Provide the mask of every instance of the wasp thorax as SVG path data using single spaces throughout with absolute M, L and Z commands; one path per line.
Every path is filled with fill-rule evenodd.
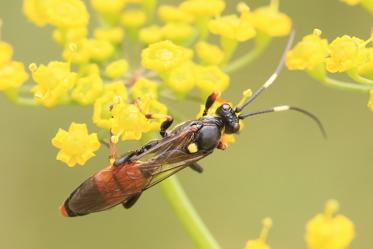
M 229 104 L 226 103 L 222 105 L 216 110 L 216 114 L 221 117 L 224 123 L 225 129 L 225 133 L 229 134 L 236 133 L 240 130 L 239 120 L 234 110 Z

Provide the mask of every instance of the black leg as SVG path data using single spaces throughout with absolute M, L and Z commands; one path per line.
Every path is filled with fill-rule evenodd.
M 189 164 L 191 165 L 189 167 L 193 170 L 199 173 L 202 173 L 203 171 L 202 165 L 201 167 L 198 163 L 194 162 L 196 163 Z
M 164 137 L 167 135 L 167 129 L 172 125 L 173 121 L 173 120 L 172 116 L 168 116 L 170 117 L 167 119 L 161 124 L 160 133 L 161 136 Z
M 208 112 L 208 111 L 214 103 L 219 96 L 220 94 L 218 92 L 214 92 L 210 95 L 209 95 L 207 99 L 205 104 L 205 108 L 203 114 L 203 116 L 206 116 Z
M 122 203 L 123 207 L 127 209 L 131 208 L 137 201 L 141 195 L 143 193 L 141 192 L 140 192 L 136 194 L 131 197 L 126 201 Z

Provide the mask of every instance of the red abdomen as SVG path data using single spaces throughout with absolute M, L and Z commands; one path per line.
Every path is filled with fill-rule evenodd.
M 103 211 L 119 204 L 124 203 L 131 197 L 142 191 L 143 188 L 147 181 L 143 174 L 140 170 L 137 163 L 126 163 L 118 167 L 114 167 L 110 166 L 101 170 L 89 178 L 73 191 L 60 208 L 62 215 L 69 217 L 80 216 L 95 212 Z

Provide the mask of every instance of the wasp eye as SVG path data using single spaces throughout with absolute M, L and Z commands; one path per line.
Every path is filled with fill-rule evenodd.
M 230 108 L 231 107 L 227 104 L 225 104 L 221 107 L 225 110 L 229 110 Z

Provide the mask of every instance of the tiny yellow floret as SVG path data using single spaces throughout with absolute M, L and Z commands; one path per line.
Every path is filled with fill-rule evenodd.
M 194 18 L 193 15 L 190 14 L 184 11 L 177 7 L 169 5 L 161 5 L 158 9 L 158 15 L 162 21 L 167 23 L 170 22 L 174 22 L 189 23 L 193 22 Z
M 44 0 L 42 2 L 44 13 L 43 13 L 45 17 L 47 22 L 52 25 L 61 28 L 73 28 L 84 27 L 88 25 L 89 19 L 89 15 L 85 5 L 83 1 L 79 0 Z
M 131 95 L 133 99 L 135 99 L 139 98 L 144 99 L 147 97 L 153 98 L 157 98 L 158 93 L 157 92 L 158 88 L 158 84 L 153 81 L 149 80 L 145 78 L 142 77 L 138 79 L 132 87 L 131 90 Z
M 192 51 L 183 47 L 176 45 L 170 41 L 166 40 L 161 42 L 151 44 L 147 48 L 142 51 L 141 58 L 141 62 L 144 67 L 148 69 L 151 69 L 158 72 L 164 72 L 176 67 L 181 64 L 192 59 Z
M 351 220 L 344 216 L 339 214 L 335 215 L 338 210 L 339 206 L 337 201 L 333 200 L 329 200 L 326 204 L 324 213 L 323 213 L 317 215 L 309 221 L 306 227 L 306 241 L 309 249 L 347 249 L 355 236 L 355 230 L 354 225 Z
M 128 1 L 126 0 L 91 0 L 91 4 L 93 8 L 93 9 L 102 14 L 115 14 L 121 11 L 124 7 Z
M 128 62 L 124 59 L 120 59 L 110 63 L 110 64 L 106 66 L 105 71 L 106 76 L 112 79 L 121 78 L 121 77 L 123 78 L 127 72 L 129 67 Z
M 11 61 L 13 54 L 13 50 L 12 46 L 8 43 L 1 41 L 0 42 L 0 67 L 7 63 Z
M 330 53 L 330 57 L 326 61 L 326 67 L 328 71 L 333 73 L 338 72 L 345 72 L 353 69 L 358 67 L 364 63 L 366 58 L 365 55 L 365 41 L 356 37 L 351 37 L 347 35 L 341 36 L 343 37 L 338 37 L 330 43 L 329 48 Z
M 144 11 L 142 10 L 137 10 L 133 9 L 135 10 L 128 10 L 123 13 L 120 20 L 122 25 L 125 27 L 130 28 L 137 28 L 141 26 L 145 23 L 146 19 L 146 15 Z
M 110 111 L 111 106 L 113 105 L 113 101 L 115 97 L 120 97 L 121 101 L 126 101 L 128 96 L 127 91 L 124 85 L 124 81 L 117 81 L 112 83 L 104 85 L 104 89 L 102 95 L 96 100 L 94 104 L 92 120 L 95 125 L 101 128 L 109 129 L 111 126 L 111 121 L 112 115 Z
M 166 84 L 177 96 L 182 97 L 188 93 L 194 88 L 195 84 L 194 65 L 192 62 L 188 61 L 188 62 L 184 63 L 170 71 L 168 77 L 166 81 Z
M 326 39 L 321 39 L 321 30 L 315 29 L 313 33 L 304 37 L 293 49 L 288 52 L 286 59 L 286 64 L 289 70 L 312 70 L 319 66 L 319 65 L 324 64 L 328 55 L 328 43 Z
M 222 92 L 228 87 L 229 83 L 229 76 L 223 72 L 216 66 L 196 66 L 194 71 L 195 73 L 196 86 L 200 89 L 202 93 L 202 97 L 205 97 L 215 91 Z
M 141 29 L 140 28 L 139 36 L 139 40 L 144 43 L 146 44 L 150 44 L 158 42 L 162 40 L 163 38 L 162 28 L 157 25 L 150 25 L 152 26 L 145 27 Z
M 148 132 L 150 128 L 148 121 L 145 117 L 143 113 L 141 113 L 138 107 L 134 104 L 128 104 L 122 101 L 118 103 L 114 103 L 111 112 L 112 116 L 111 121 L 111 131 L 114 136 L 121 137 L 122 140 L 137 140 L 141 139 L 143 133 Z
M 66 97 L 67 91 L 73 87 L 75 83 L 77 75 L 76 73 L 70 71 L 70 65 L 67 63 L 55 61 L 51 61 L 47 66 L 41 65 L 33 70 L 32 71 L 32 76 L 33 80 L 38 84 L 31 89 L 34 94 L 34 98 L 36 102 L 47 107 L 52 107 L 56 105 L 61 102 L 63 97 Z
M 172 41 L 178 43 L 182 42 L 186 40 L 192 36 L 193 30 L 192 26 L 188 24 L 184 23 L 168 22 L 170 23 L 168 23 L 162 27 L 162 33 L 164 38 Z
M 222 37 L 241 42 L 246 41 L 256 36 L 256 32 L 252 24 L 249 20 L 240 18 L 236 15 L 229 15 L 225 16 L 215 18 L 209 22 L 209 29 L 211 33 L 222 36 Z
M 98 97 L 99 97 L 103 90 L 103 82 L 99 74 L 98 73 L 94 73 L 92 74 L 78 78 L 77 83 L 76 81 L 76 86 L 73 90 L 71 95 L 72 99 L 82 105 L 88 105 L 93 104 Z
M 245 249 L 270 249 L 269 245 L 267 243 L 268 232 L 272 226 L 272 219 L 270 218 L 266 218 L 262 220 L 263 226 L 263 227 L 261 232 L 259 238 L 255 240 L 249 240 L 246 245 Z
M 186 12 L 194 16 L 199 17 L 203 17 L 207 16 L 211 17 L 216 16 L 222 13 L 222 12 L 225 8 L 225 2 L 222 0 L 186 0 L 181 3 L 180 8 L 181 10 Z
M 120 27 L 99 27 L 101 28 L 96 28 L 94 31 L 94 37 L 99 40 L 105 40 L 110 42 L 114 44 L 118 44 L 122 42 L 124 37 L 124 32 L 122 28 Z
M 62 161 L 70 167 L 74 167 L 77 163 L 82 166 L 91 158 L 96 155 L 93 153 L 100 148 L 100 143 L 97 134 L 93 133 L 89 134 L 87 128 L 86 124 L 72 123 L 71 124 L 68 131 L 62 130 L 64 129 L 59 129 L 57 133 L 51 142 L 56 148 L 60 149 L 56 159 Z
M 206 42 L 202 41 L 199 41 L 195 46 L 196 53 L 198 57 L 202 62 L 203 63 L 209 65 L 216 65 L 221 64 L 224 58 L 224 54 L 223 52 L 218 46 L 210 44 Z
M 285 14 L 278 11 L 278 9 L 271 5 L 269 6 L 261 7 L 255 10 L 252 14 L 248 16 L 251 21 L 256 29 L 261 32 L 271 37 L 284 36 L 289 35 L 292 25 L 290 17 Z M 246 19 L 244 14 L 240 17 Z
M 8 90 L 8 89 L 20 87 L 29 77 L 25 70 L 24 66 L 22 62 L 14 61 L 12 61 L 0 67 L 0 91 Z

